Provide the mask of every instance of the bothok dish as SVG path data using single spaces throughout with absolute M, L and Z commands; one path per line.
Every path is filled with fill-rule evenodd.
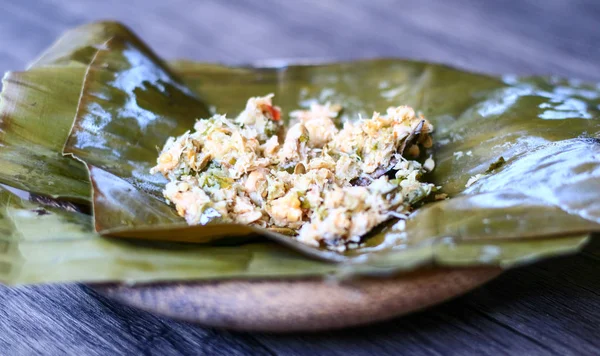
M 375 112 L 371 118 L 345 123 L 339 129 L 336 120 L 342 110 L 339 105 L 326 104 L 322 105 L 313 104 L 310 109 L 290 112 L 291 124 L 287 130 L 283 123 L 281 110 L 272 104 L 272 95 L 249 98 L 244 110 L 234 119 L 219 115 L 197 121 L 193 132 L 189 131 L 178 137 L 170 137 L 161 152 L 152 173 L 162 173 L 169 180 L 163 192 L 166 199 L 189 224 L 203 224 L 214 218 L 242 224 L 249 224 L 280 231 L 290 231 L 294 238 L 304 243 L 340 251 L 360 246 L 364 235 L 376 226 L 393 217 L 404 218 L 416 204 L 437 189 L 434 185 L 420 181 L 422 174 L 433 169 L 434 163 L 431 157 L 422 164 L 415 160 L 422 148 L 429 148 L 432 144 L 432 125 L 408 106 L 390 107 L 385 114 Z

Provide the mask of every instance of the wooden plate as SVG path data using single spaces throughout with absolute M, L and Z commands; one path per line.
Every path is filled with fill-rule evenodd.
M 136 286 L 112 284 L 96 285 L 92 287 L 102 294 L 131 306 L 174 318 L 213 327 L 250 331 L 282 332 L 323 330 L 354 326 L 388 319 L 430 306 L 464 293 L 496 277 L 501 271 L 496 268 L 463 268 L 459 269 L 433 269 L 423 270 L 390 278 L 380 278 L 362 279 L 343 282 L 332 282 L 319 279 L 293 280 L 240 280 L 153 284 Z

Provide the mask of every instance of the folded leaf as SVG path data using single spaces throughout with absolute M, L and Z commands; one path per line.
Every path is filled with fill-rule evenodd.
M 537 79 L 498 78 L 460 71 L 445 66 L 398 60 L 375 60 L 361 62 L 270 68 L 230 67 L 177 61 L 172 66 L 192 89 L 218 112 L 234 115 L 241 111 L 248 97 L 275 92 L 277 104 L 286 112 L 308 105 L 312 102 L 334 102 L 344 105 L 344 120 L 352 120 L 392 105 L 408 104 L 423 112 L 436 128 L 434 152 L 438 167 L 429 178 L 454 199 L 425 206 L 409 219 L 406 232 L 388 228 L 371 238 L 364 248 L 345 253 L 349 259 L 358 258 L 363 254 L 396 246 L 408 248 L 443 238 L 458 240 L 496 241 L 500 239 L 526 239 L 587 233 L 600 229 L 600 221 L 589 214 L 600 195 L 600 191 L 589 194 L 575 215 L 559 192 L 568 188 L 576 197 L 579 181 L 587 177 L 587 184 L 593 187 L 598 177 L 598 161 L 593 158 L 599 144 L 593 139 L 576 139 L 583 136 L 597 137 L 600 130 L 598 115 L 599 90 L 592 86 Z M 128 80 L 129 88 L 121 88 L 115 78 L 129 76 L 133 63 L 118 42 L 101 48 L 90 68 L 73 131 L 65 148 L 98 169 L 91 170 L 95 191 L 103 193 L 94 202 L 97 231 L 118 236 L 136 236 L 189 241 L 205 227 L 183 227 L 181 220 L 169 214 L 169 207 L 160 201 L 161 177 L 147 175 L 148 170 L 155 162 L 156 153 L 146 141 L 160 147 L 167 138 L 185 132 L 201 114 L 171 109 L 191 106 L 185 96 L 162 95 L 152 84 L 158 80 L 150 61 L 138 61 L 137 73 L 148 73 Z M 567 161 L 575 174 L 560 185 L 550 186 Z M 508 169 L 526 174 L 530 182 L 515 190 L 518 178 L 497 173 Z M 151 110 L 123 109 L 130 103 L 148 103 L 147 96 L 153 97 Z M 501 157 L 507 160 L 505 165 L 484 176 L 489 167 Z M 497 182 L 486 191 L 475 191 L 493 176 Z M 294 248 L 305 248 L 286 237 L 271 235 L 276 241 L 287 241 Z M 465 185 L 478 173 L 484 177 L 465 192 Z M 568 150 L 553 162 L 544 161 L 544 157 L 554 156 L 562 147 Z M 315 248 L 307 252 L 314 257 L 334 258 Z M 173 85 L 173 89 L 187 94 L 186 88 Z M 174 128 L 170 131 L 161 127 L 168 122 Z M 97 123 L 106 119 L 100 130 Z M 512 214 L 520 214 L 517 223 Z M 127 184 L 116 184 L 117 179 Z
M 64 151 L 86 161 L 94 190 L 95 229 L 115 236 L 178 241 L 206 241 L 221 237 L 259 232 L 308 256 L 339 262 L 338 266 L 301 258 L 297 254 L 273 243 L 223 246 L 162 245 L 96 237 L 90 217 L 72 212 L 55 212 L 67 226 L 51 230 L 65 233 L 78 226 L 77 243 L 53 243 L 49 260 L 63 259 L 65 268 L 75 266 L 68 256 L 80 256 L 81 268 L 67 273 L 59 263 L 60 273 L 41 272 L 52 266 L 41 253 L 23 259 L 23 253 L 7 256 L 38 267 L 7 281 L 15 283 L 68 280 L 117 280 L 140 281 L 169 279 L 322 275 L 328 273 L 343 275 L 396 273 L 431 264 L 450 266 L 489 264 L 507 266 L 578 250 L 587 240 L 589 232 L 599 230 L 599 185 L 600 90 L 595 86 L 544 78 L 498 78 L 465 72 L 439 65 L 397 60 L 382 60 L 273 68 L 231 67 L 180 61 L 167 68 L 142 43 L 119 24 L 103 23 L 78 28 L 50 49 L 32 66 L 30 83 L 37 83 L 39 70 L 59 80 L 58 66 L 66 72 L 63 78 L 85 76 L 71 93 L 60 89 L 61 96 L 46 96 L 50 108 L 60 99 L 77 116 Z M 215 111 L 234 115 L 241 111 L 248 97 L 275 92 L 276 102 L 286 113 L 314 102 L 335 102 L 344 105 L 344 121 L 393 105 L 408 104 L 423 112 L 436 128 L 433 153 L 438 167 L 427 178 L 442 187 L 451 199 L 428 204 L 417 210 L 406 223 L 404 230 L 388 225 L 373 234 L 364 247 L 343 255 L 306 246 L 288 237 L 245 226 L 227 225 L 187 226 L 163 200 L 160 192 L 165 179 L 148 174 L 157 156 L 156 146 L 162 146 L 169 136 L 179 135 L 192 127 L 195 120 L 209 115 L 200 97 Z M 32 170 L 33 159 L 17 160 L 3 155 L 0 146 L 0 160 L 10 161 L 17 173 L 2 181 L 41 194 L 72 198 L 67 182 L 56 192 L 35 177 L 28 180 L 16 175 L 31 171 L 51 182 L 72 179 L 71 171 L 41 164 Z M 21 154 L 46 133 L 36 125 L 24 126 L 22 132 L 3 128 L 0 137 Z M 37 219 L 17 221 L 11 213 L 0 236 L 17 236 L 21 239 L 58 236 L 27 229 L 37 225 Z M 44 110 L 30 115 L 36 118 L 58 117 L 56 132 L 65 132 L 74 121 Z M 43 243 L 14 245 L 5 251 L 48 250 Z M 59 133 L 40 143 L 50 156 L 56 153 Z M 176 262 L 178 258 L 198 268 L 191 260 L 199 257 L 203 272 L 192 272 Z M 111 271 L 109 261 L 121 261 L 124 255 L 134 259 Z M 203 255 L 184 255 L 183 251 L 214 251 L 215 258 Z M 165 266 L 152 264 L 151 260 L 160 261 L 175 249 Z M 26 90 L 25 81 L 15 81 L 16 90 Z M 30 123 L 20 112 L 14 119 Z M 282 253 L 294 256 L 293 262 L 287 262 Z M 254 254 L 253 246 L 269 246 Z M 75 164 L 66 156 L 60 164 Z M 25 142 L 17 140 L 28 135 L 33 137 Z M 141 272 L 144 259 L 149 270 Z M 278 269 L 277 261 L 290 267 Z M 239 256 L 224 262 L 223 256 Z M 225 273 L 218 268 L 233 265 Z M 263 265 L 260 274 L 252 268 Z
M 35 193 L 82 202 L 90 199 L 90 184 L 85 166 L 70 158 L 62 157 L 62 149 L 72 126 L 87 68 L 99 47 L 111 38 L 118 37 L 127 38 L 130 44 L 146 56 L 158 62 L 156 56 L 134 35 L 124 26 L 116 23 L 107 22 L 86 25 L 78 29 L 67 32 L 57 43 L 50 48 L 24 72 L 9 72 L 4 76 L 0 98 L 0 168 L 0 182 Z
M 97 231 L 104 233 L 113 233 L 135 227 L 158 226 L 166 224 L 183 225 L 182 219 L 164 203 L 161 192 L 166 179 L 149 173 L 157 154 L 157 148 L 163 144 L 165 137 L 180 134 L 193 125 L 196 119 L 208 115 L 205 105 L 150 53 L 140 46 L 135 38 L 126 33 L 113 36 L 97 47 L 87 70 L 71 134 L 65 145 L 64 153 L 73 155 L 95 168 L 91 177 L 95 186 L 102 190 L 102 184 L 109 184 L 110 192 L 119 192 L 113 185 L 119 180 L 118 187 L 123 189 L 118 197 L 96 194 L 94 204 Z M 103 209 L 104 203 L 110 203 L 111 210 Z M 143 192 L 130 194 L 131 189 Z M 86 38 L 85 28 L 80 36 Z
M 492 254 L 491 248 L 484 245 L 440 246 L 436 249 L 424 248 L 405 252 L 400 261 L 381 259 L 378 263 L 354 264 L 333 264 L 307 259 L 300 254 L 273 243 L 251 243 L 233 246 L 217 246 L 164 243 L 160 244 L 101 237 L 93 232 L 91 216 L 29 201 L 26 195 L 18 196 L 0 187 L 0 282 L 7 284 L 24 284 L 80 281 L 93 282 L 118 281 L 131 283 L 139 282 L 238 278 L 303 278 L 329 275 L 333 278 L 348 278 L 359 275 L 382 276 L 413 268 L 423 263 L 423 257 L 435 259 L 438 249 L 450 249 L 452 253 L 444 253 L 444 258 L 437 261 L 442 265 L 471 265 L 473 257 L 481 258 L 481 264 L 513 264 L 556 252 L 557 247 L 568 253 L 577 248 L 586 238 L 578 237 L 549 241 L 545 250 L 537 244 L 523 248 L 510 241 L 500 254 Z
M 75 115 L 82 80 L 85 73 L 85 67 L 57 67 L 55 68 L 37 68 L 24 72 L 9 72 L 4 76 L 0 98 L 0 182 L 15 187 L 36 193 L 78 201 L 88 201 L 91 193 L 87 170 L 81 163 L 62 156 L 61 150 L 67 137 Z
M 15 284 L 80 281 L 111 281 L 140 282 L 144 281 L 244 277 L 296 277 L 315 276 L 334 273 L 340 266 L 309 260 L 294 252 L 272 243 L 257 243 L 240 246 L 198 246 L 175 244 L 154 244 L 101 237 L 94 232 L 89 215 L 32 202 L 0 188 L 0 283 Z

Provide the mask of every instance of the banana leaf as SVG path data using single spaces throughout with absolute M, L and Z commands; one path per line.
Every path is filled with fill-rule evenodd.
M 51 126 L 63 136 L 73 127 L 64 150 L 84 161 L 92 178 L 94 218 L 66 218 L 76 212 L 61 212 L 70 223 L 64 231 L 73 229 L 72 220 L 78 221 L 79 239 L 89 238 L 87 250 L 53 242 L 52 254 L 28 277 L 5 278 L 10 283 L 79 280 L 119 280 L 136 281 L 257 276 L 247 264 L 233 272 L 220 273 L 217 260 L 202 256 L 226 250 L 229 257 L 254 245 L 240 242 L 234 246 L 165 245 L 98 237 L 93 231 L 120 237 L 204 242 L 217 237 L 262 232 L 248 227 L 218 224 L 188 228 L 159 195 L 163 178 L 147 174 L 157 155 L 156 146 L 161 146 L 168 137 L 186 132 L 197 118 L 206 117 L 207 108 L 232 115 L 240 111 L 248 97 L 273 92 L 285 113 L 319 100 L 343 103 L 345 121 L 391 105 L 408 104 L 423 112 L 437 126 L 433 150 L 438 165 L 428 179 L 441 186 L 452 198 L 423 206 L 407 222 L 405 232 L 385 226 L 370 237 L 366 246 L 343 255 L 298 244 L 292 238 L 270 233 L 269 238 L 307 255 L 342 264 L 334 265 L 307 259 L 274 243 L 260 243 L 264 266 L 275 266 L 282 251 L 304 262 L 279 271 L 264 269 L 259 276 L 342 275 L 398 273 L 431 263 L 442 266 L 492 264 L 506 267 L 577 250 L 587 241 L 589 232 L 599 230 L 598 186 L 599 88 L 592 85 L 542 78 L 493 77 L 460 71 L 444 66 L 393 59 L 303 66 L 235 67 L 189 62 L 163 63 L 124 27 L 107 22 L 76 28 L 38 59 L 28 72 L 32 83 L 49 83 L 34 71 L 44 70 L 56 80 L 86 70 L 76 89 L 67 88 L 46 92 L 45 109 L 32 116 L 42 118 L 59 109 L 74 116 L 57 115 Z M 15 132 L 9 124 L 0 134 L 0 158 L 4 159 L 1 149 L 8 147 L 21 154 L 40 132 L 33 135 L 36 125 Z M 162 256 L 174 247 L 183 254 L 171 255 L 174 261 L 187 251 L 204 261 L 204 273 L 160 265 Z M 32 192 L 62 198 L 72 198 L 68 183 L 63 191 L 54 191 L 33 179 L 26 185 L 20 175 L 13 175 L 1 182 Z M 11 88 L 4 87 L 0 106 L 9 98 L 16 104 L 36 95 L 36 86 L 16 81 Z M 44 222 L 39 229 L 22 230 L 39 223 L 29 220 L 17 225 L 9 218 L 9 230 L 1 236 L 17 236 L 21 239 L 44 239 Z M 44 268 L 61 267 L 71 253 L 80 257 L 81 273 L 65 272 L 58 276 L 44 276 Z M 73 179 L 73 170 L 53 170 L 40 164 L 36 173 L 48 180 Z M 63 165 L 75 160 L 57 155 L 58 134 L 39 146 Z M 114 270 L 99 267 L 100 260 L 113 261 L 129 254 L 140 256 L 136 263 L 117 264 Z M 38 254 L 23 258 L 22 250 L 34 246 L 20 242 L 9 251 L 19 251 L 21 263 L 35 265 Z M 25 160 L 13 160 L 16 169 L 31 173 L 30 165 L 37 160 L 23 156 Z M 136 265 L 144 256 L 149 270 L 142 273 Z M 476 173 L 483 176 L 467 189 L 465 185 Z M 30 121 L 19 111 L 12 120 Z M 98 273 L 82 268 L 88 264 L 97 266 Z M 63 230 L 58 230 L 48 241 L 57 240 Z M 25 133 L 32 137 L 27 141 L 17 141 Z M 242 257 L 230 257 L 241 266 Z M 2 124 L 7 106 L 2 106 Z M 78 198 L 86 198 L 83 188 Z
M 490 254 L 485 245 L 469 244 L 458 246 L 441 245 L 436 248 L 422 248 L 407 252 L 401 267 L 393 260 L 382 259 L 374 263 L 352 264 L 333 264 L 306 258 L 301 254 L 272 242 L 259 242 L 230 246 L 218 246 L 169 243 L 150 243 L 138 240 L 117 239 L 101 237 L 94 232 L 91 216 L 70 209 L 66 210 L 59 204 L 48 205 L 32 199 L 32 195 L 21 192 L 15 193 L 0 187 L 0 283 L 16 285 L 26 284 L 81 281 L 92 282 L 120 281 L 129 283 L 159 281 L 246 278 L 290 278 L 325 277 L 341 280 L 353 276 L 384 276 L 421 265 L 425 262 L 436 262 L 442 265 L 456 266 L 471 265 L 473 256 L 483 259 L 481 264 L 508 265 L 555 254 L 558 248 L 568 253 L 574 251 L 587 239 L 583 236 L 548 241 L 540 247 L 539 243 L 522 246 L 510 241 L 502 242 L 502 254 Z
M 19 196 L 0 187 L 0 282 L 10 284 L 86 281 L 91 282 L 108 281 L 140 282 L 144 281 L 244 277 L 304 277 L 334 273 L 341 266 L 310 260 L 295 252 L 273 243 L 254 243 L 236 247 L 148 243 L 118 239 L 103 238 L 94 232 L 92 220 L 89 215 L 55 206 L 51 206 L 30 200 L 29 194 Z
M 0 102 L 0 183 L 37 193 L 84 202 L 90 199 L 90 186 L 87 172 L 84 165 L 79 162 L 63 157 L 61 151 L 68 134 L 77 106 L 81 82 L 85 72 L 85 68 L 56 67 L 58 68 L 37 68 L 24 72 L 8 72 L 2 82 L 3 89 Z
M 88 173 L 84 165 L 72 159 L 63 157 L 62 149 L 70 131 L 77 108 L 82 85 L 90 64 L 97 50 L 112 38 L 120 36 L 126 37 L 131 46 L 155 62 L 159 62 L 158 58 L 134 35 L 123 26 L 117 23 L 106 22 L 87 25 L 66 34 L 35 61 L 31 64 L 26 72 L 7 72 L 3 78 L 0 107 L 0 183 L 48 196 L 82 202 L 89 202 L 91 194 Z
M 586 233 L 600 229 L 600 217 L 596 201 L 600 198 L 598 161 L 600 122 L 598 112 L 600 90 L 594 86 L 541 78 L 499 78 L 456 70 L 445 66 L 392 59 L 330 64 L 253 68 L 179 62 L 171 65 L 193 90 L 216 111 L 234 115 L 242 109 L 247 97 L 275 93 L 278 105 L 287 112 L 315 101 L 329 101 L 344 104 L 344 120 L 351 120 L 391 105 L 408 104 L 423 112 L 436 127 L 434 154 L 438 164 L 429 179 L 454 198 L 425 206 L 409 219 L 406 232 L 386 230 L 372 237 L 366 247 L 345 253 L 349 258 L 398 245 L 404 247 L 436 242 L 442 239 L 485 241 L 538 238 Z M 159 147 L 170 134 L 158 128 L 161 123 L 149 120 L 140 131 L 132 118 L 122 114 L 123 100 L 105 100 L 111 97 L 127 97 L 136 102 L 146 102 L 147 92 L 114 86 L 114 77 L 122 76 L 120 63 L 128 61 L 119 50 L 106 47 L 109 54 L 99 56 L 91 68 L 111 73 L 84 86 L 80 107 L 65 152 L 72 152 L 94 168 L 90 171 L 95 191 L 102 199 L 95 199 L 96 226 L 99 232 L 120 236 L 150 236 L 154 238 L 190 240 L 188 233 L 199 227 L 181 227 L 181 219 L 159 219 L 156 212 L 162 213 L 166 206 L 160 199 L 159 187 L 147 173 L 138 172 L 140 181 L 131 182 L 131 163 L 148 170 L 153 164 L 157 153 L 151 145 L 140 144 L 133 149 L 116 141 L 102 141 L 108 135 L 124 142 L 143 142 L 147 139 Z M 308 250 L 290 241 L 292 247 L 299 248 L 316 257 L 339 260 L 336 255 L 314 248 Z M 184 113 L 178 118 L 165 103 L 158 116 L 170 115 L 175 122 L 189 122 Z M 94 125 L 105 114 L 115 128 L 99 130 Z M 507 162 L 488 174 L 483 173 L 501 157 Z M 471 177 L 479 174 L 484 177 L 468 189 L 464 188 Z M 189 123 L 174 130 L 174 134 L 181 134 L 190 128 Z M 288 237 L 270 236 L 276 240 L 289 241 Z M 97 136 L 102 142 L 87 144 Z M 101 91 L 102 100 L 94 97 Z M 121 130 L 122 124 L 132 129 Z
M 94 198 L 95 223 L 99 232 L 108 233 L 113 229 L 130 230 L 130 227 L 159 226 L 168 224 L 183 225 L 182 220 L 172 209 L 162 202 L 161 192 L 166 180 L 149 172 L 158 148 L 165 136 L 179 134 L 183 127 L 192 125 L 197 118 L 208 115 L 208 111 L 204 104 L 165 67 L 131 42 L 129 34 L 125 32 L 115 35 L 98 47 L 89 65 L 84 79 L 77 109 L 77 117 L 86 118 L 85 121 L 76 120 L 72 127 L 72 134 L 66 142 L 64 152 L 84 161 L 95 168 L 90 173 L 101 172 L 100 176 L 109 179 L 112 185 L 111 191 L 117 192 L 116 186 L 123 188 L 119 196 L 101 195 L 96 188 Z M 116 214 L 105 213 L 100 202 L 109 203 L 112 207 L 118 204 L 123 208 Z M 98 177 L 91 176 L 94 187 L 99 186 Z M 122 200 L 128 202 L 126 206 L 117 202 Z M 141 190 L 143 194 L 128 193 Z M 151 230 L 147 230 L 147 234 L 156 234 Z M 198 229 L 187 229 L 192 232 Z

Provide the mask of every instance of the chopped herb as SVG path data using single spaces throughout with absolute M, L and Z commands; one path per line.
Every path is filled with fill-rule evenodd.
M 503 156 L 500 156 L 500 158 L 489 166 L 485 173 L 491 173 L 498 168 L 504 165 L 506 162 Z
M 310 139 L 309 135 L 305 134 L 302 134 L 299 138 L 299 142 L 306 143 L 310 140 Z

